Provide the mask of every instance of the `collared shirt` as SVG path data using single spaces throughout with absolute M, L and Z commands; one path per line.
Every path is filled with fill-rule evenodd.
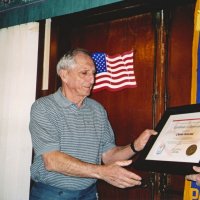
M 63 96 L 59 87 L 57 92 L 48 96 L 40 98 L 33 103 L 31 110 L 31 117 L 29 126 L 31 134 L 34 151 L 35 154 L 33 163 L 31 167 L 31 174 L 33 181 L 40 182 L 63 189 L 76 190 L 85 189 L 97 181 L 91 178 L 83 178 L 67 176 L 59 173 L 47 171 L 44 166 L 44 163 L 42 159 L 42 154 L 46 152 L 56 151 L 60 151 L 86 162 L 96 164 L 101 164 L 102 153 L 107 151 L 115 146 L 114 135 L 113 131 L 107 117 L 106 111 L 99 103 L 94 100 L 89 98 L 84 98 L 83 107 L 79 108 Z

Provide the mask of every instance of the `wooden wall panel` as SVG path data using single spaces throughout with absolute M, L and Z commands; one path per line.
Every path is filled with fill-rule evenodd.
M 168 77 L 167 81 L 168 101 L 167 103 L 168 107 L 185 105 L 190 103 L 191 84 L 192 54 L 192 46 L 193 30 L 194 4 L 186 6 L 180 6 L 175 9 L 171 11 L 171 21 L 169 25 L 169 56 L 167 76 Z M 184 188 L 184 176 L 174 176 L 168 175 L 168 180 L 166 189 L 166 193 L 165 195 L 167 199 L 176 199 L 181 198 L 183 194 Z
M 136 79 L 138 84 L 137 88 L 131 89 L 127 89 L 117 92 L 102 91 L 97 93 L 92 94 L 92 98 L 93 98 L 102 103 L 108 112 L 108 115 L 116 137 L 116 143 L 119 145 L 124 145 L 129 143 L 142 131 L 147 127 L 152 128 L 152 96 L 153 66 L 154 61 L 153 58 L 154 48 L 153 50 L 154 35 L 152 27 L 152 19 L 150 14 L 146 14 L 139 16 L 116 20 L 105 23 L 97 24 L 90 26 L 83 30 L 86 32 L 81 31 L 82 35 L 87 35 L 87 46 L 84 48 L 89 48 L 90 51 L 102 51 L 111 55 L 124 52 L 133 48 L 135 52 L 134 61 Z M 134 188 L 131 189 L 121 190 L 106 183 L 99 184 L 100 195 L 102 199 L 128 199 L 131 197 L 139 200 L 141 196 L 144 198 L 145 191 L 149 197 L 149 190 L 138 190 Z M 78 31 L 77 34 L 72 33 L 74 37 L 78 39 Z M 95 30 L 94 35 L 92 30 Z M 140 38 L 141 34 L 143 39 Z M 72 39 L 73 42 L 76 39 Z M 79 45 L 80 41 L 78 41 Z
M 137 84 L 137 88 L 126 89 L 116 92 L 110 92 L 105 90 L 95 93 L 90 96 L 100 102 L 106 109 L 116 137 L 116 144 L 121 145 L 129 144 L 129 143 L 146 128 L 152 128 L 152 103 L 153 81 L 154 59 L 154 33 L 151 13 L 147 13 L 139 15 L 116 20 L 93 24 L 76 26 L 69 27 L 62 27 L 62 34 L 59 35 L 59 40 L 63 42 L 57 46 L 61 46 L 59 55 L 62 55 L 66 49 L 78 47 L 85 48 L 92 52 L 99 51 L 112 55 L 118 54 L 133 49 L 134 51 L 134 68 Z M 132 196 L 138 199 L 146 193 L 146 196 L 149 196 L 149 189 L 145 190 L 132 188 L 132 189 L 121 190 L 111 186 L 106 183 L 101 182 L 99 187 L 101 199 L 128 199 Z
M 193 31 L 194 9 L 194 5 L 189 5 L 187 6 L 181 6 L 174 10 L 172 14 L 173 18 L 170 29 L 169 54 L 168 87 L 169 97 L 168 106 L 175 106 L 187 104 L 190 104 L 191 82 L 191 78 L 192 56 L 192 45 Z

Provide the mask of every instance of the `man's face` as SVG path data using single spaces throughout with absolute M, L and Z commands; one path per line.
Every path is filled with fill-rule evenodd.
M 76 66 L 72 69 L 66 72 L 67 73 L 66 86 L 68 94 L 70 94 L 71 97 L 75 98 L 80 99 L 84 98 L 89 95 L 91 90 L 94 83 L 95 70 L 95 66 L 92 59 L 88 56 L 82 53 L 78 53 L 75 58 L 76 62 Z

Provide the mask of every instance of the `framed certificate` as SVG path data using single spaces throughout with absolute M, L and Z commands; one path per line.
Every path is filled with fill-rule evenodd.
M 139 170 L 149 171 L 154 172 L 159 172 L 172 174 L 183 175 L 192 174 L 196 172 L 191 168 L 194 166 L 200 166 L 200 104 L 193 104 L 184 106 L 168 108 L 165 112 L 155 129 L 159 133 L 155 136 L 151 137 L 144 149 L 137 158 L 133 164 L 133 167 Z

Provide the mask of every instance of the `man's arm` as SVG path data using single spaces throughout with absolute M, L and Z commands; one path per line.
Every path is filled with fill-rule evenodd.
M 136 185 L 141 185 L 141 177 L 132 172 L 125 169 L 124 167 L 130 165 L 132 162 L 132 160 L 126 160 L 134 155 L 134 153 L 129 145 L 122 147 L 116 147 L 104 153 L 102 158 L 105 165 L 99 165 L 87 163 L 73 157 L 64 153 L 57 151 L 55 151 L 43 154 L 43 158 L 45 167 L 48 171 L 52 171 L 64 174 L 64 175 L 80 177 L 92 178 L 101 179 L 117 187 L 121 188 L 132 187 Z M 157 133 L 153 130 L 145 130 L 134 142 L 135 150 L 139 151 L 143 149 L 149 139 L 151 135 L 155 135 Z
M 127 160 L 131 158 L 135 153 L 131 148 L 131 147 L 132 146 L 129 145 L 120 147 L 119 146 L 115 147 L 108 151 L 103 154 L 102 159 L 105 164 L 110 163 L 121 160 Z M 136 151 L 140 151 L 143 150 L 143 149 L 151 136 L 156 134 L 158 133 L 153 130 L 150 130 L 148 129 L 143 132 L 134 140 L 133 144 Z
M 71 156 L 64 153 L 57 151 L 53 151 L 55 152 L 51 152 L 43 154 L 43 158 L 45 167 L 48 171 L 52 171 L 64 174 L 64 175 L 80 177 L 92 178 L 101 179 L 117 187 L 121 188 L 132 187 L 136 185 L 140 185 L 141 183 L 141 177 L 129 171 L 122 167 L 130 165 L 132 161 L 131 160 L 127 161 L 117 161 L 117 162 L 106 165 L 97 165 L 84 162 L 81 161 Z

